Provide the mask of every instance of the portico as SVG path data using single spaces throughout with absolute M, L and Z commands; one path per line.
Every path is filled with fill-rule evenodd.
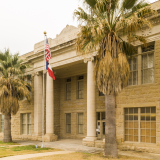
M 83 139 L 83 144 L 85 145 L 94 146 L 94 141 L 97 139 L 96 134 L 96 93 L 100 94 L 99 93 L 94 83 L 93 77 L 94 63 L 94 56 L 83 57 L 77 56 L 74 43 L 74 38 L 67 35 L 72 26 L 67 26 L 57 37 L 56 39 L 49 39 L 49 42 L 52 55 L 52 59 L 50 60 L 50 64 L 54 72 L 56 78 L 55 82 L 50 78 L 46 72 L 44 77 L 45 85 L 45 104 L 44 102 L 45 110 L 44 130 L 45 134 L 44 137 L 44 141 L 54 141 L 60 138 L 79 138 Z M 41 42 L 35 45 L 35 54 L 30 56 L 28 60 L 34 64 L 32 74 L 34 77 L 34 135 L 37 136 L 41 136 L 43 128 L 42 127 L 42 113 L 43 115 L 42 106 L 42 84 L 43 80 L 42 76 L 43 70 L 43 53 L 41 45 L 45 43 Z M 66 40 L 66 42 L 62 42 L 58 41 L 59 44 L 53 45 L 57 38 L 59 40 L 62 35 L 66 38 L 67 37 L 73 40 Z M 37 62 L 37 56 L 35 55 L 39 55 L 39 59 Z M 76 34 L 78 29 L 74 28 Z M 68 98 L 65 97 L 68 95 Z M 100 107 L 103 108 L 103 106 Z

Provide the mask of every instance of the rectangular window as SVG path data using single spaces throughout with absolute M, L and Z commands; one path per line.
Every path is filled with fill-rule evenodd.
M 97 135 L 98 139 L 102 139 L 105 138 L 105 112 L 98 112 L 95 114 L 97 114 L 96 118 L 97 116 Z
M 128 60 L 128 61 L 130 68 L 130 76 L 128 80 L 128 85 L 137 85 L 138 83 L 138 65 L 137 60 L 138 62 L 137 57 L 135 57 L 133 58 Z
M 71 113 L 66 113 L 66 133 L 71 133 Z
M 78 113 L 78 132 L 79 134 L 83 134 L 83 113 Z
M 143 54 L 144 52 L 146 53 L 142 55 L 142 64 L 141 62 L 142 67 L 141 65 L 142 71 L 141 70 L 142 74 L 142 84 L 151 83 L 155 82 L 154 81 L 154 45 L 151 45 L 146 48 L 142 48 Z
M 79 99 L 83 99 L 83 76 L 79 76 L 78 79 L 78 85 L 77 98 Z
M 71 100 L 71 78 L 67 78 L 66 81 L 66 100 Z
M 142 107 L 140 108 L 125 108 L 125 141 L 143 142 L 148 143 L 156 143 L 156 107 Z
M 26 115 L 28 116 L 27 119 L 28 121 L 27 126 L 27 130 L 28 134 L 31 134 L 31 114 L 30 113 Z
M 21 122 L 22 121 L 21 125 L 22 123 L 22 134 L 31 134 L 31 113 L 24 113 L 26 114 L 22 114 L 21 118 L 22 118 Z
M 71 83 L 66 83 L 66 100 L 71 100 Z
M 0 132 L 4 132 L 4 115 L 0 115 L 0 123 L 1 121 L 0 126 Z

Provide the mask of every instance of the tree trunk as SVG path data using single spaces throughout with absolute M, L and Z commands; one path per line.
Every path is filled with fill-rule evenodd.
M 7 115 L 5 115 L 4 118 L 4 131 L 3 138 L 3 142 L 12 142 L 11 131 L 11 114 Z
M 106 110 L 105 114 L 106 112 L 105 123 L 105 144 L 104 155 L 108 157 L 112 157 L 117 158 L 118 156 L 117 144 L 116 139 L 116 120 L 115 103 L 115 95 L 105 95 L 105 106 Z

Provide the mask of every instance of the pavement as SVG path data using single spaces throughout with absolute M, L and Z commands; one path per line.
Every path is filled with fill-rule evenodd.
M 66 154 L 75 153 L 72 151 L 57 151 L 55 152 L 48 152 L 40 153 L 32 154 L 28 154 L 22 155 L 12 156 L 1 158 L 0 159 L 1 160 L 21 160 L 30 158 L 41 157 L 46 156 L 57 155 L 58 153 L 58 155 L 62 154 Z
M 64 150 L 62 151 L 48 152 L 31 154 L 12 156 L 8 157 L 0 158 L 0 160 L 18 160 L 31 158 L 35 157 L 39 157 L 52 155 L 61 154 L 68 154 L 76 152 L 94 153 L 98 153 L 103 152 L 103 149 L 101 148 L 91 147 L 83 146 L 82 144 L 82 140 L 74 139 L 60 139 L 60 140 L 53 142 L 44 142 L 43 145 L 46 147 L 58 149 Z M 156 160 L 160 160 L 160 154 L 148 153 L 144 152 L 126 151 L 120 151 L 119 149 L 118 154 L 121 155 L 131 156 L 133 157 L 151 159 Z M 16 142 L 22 145 L 35 145 L 42 146 L 42 143 L 43 142 L 37 141 L 27 141 L 17 140 L 13 142 Z
M 63 150 L 68 151 L 82 152 L 89 153 L 98 153 L 103 152 L 103 149 L 101 148 L 91 147 L 83 146 L 82 144 L 82 140 L 78 139 L 59 139 L 58 141 L 50 142 L 44 142 L 44 146 L 50 148 L 54 148 Z M 26 141 L 25 141 L 18 140 L 13 142 L 16 142 L 22 145 L 35 145 L 37 144 L 38 146 L 42 146 L 42 142 L 38 141 Z

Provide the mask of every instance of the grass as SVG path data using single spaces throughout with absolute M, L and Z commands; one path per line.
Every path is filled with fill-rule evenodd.
M 29 145 L 27 146 L 11 146 L 13 147 L 7 146 L 0 146 L 0 158 L 3 157 L 18 155 L 29 154 L 37 153 L 48 152 L 59 151 L 58 149 L 48 148 L 40 148 L 42 147 L 35 148 L 35 146 L 33 145 Z
M 35 152 L 39 151 L 42 151 L 47 150 L 47 151 L 51 148 L 42 148 L 40 147 L 36 148 L 35 145 L 29 145 L 25 146 L 20 146 L 12 147 L 11 150 L 14 151 L 37 151 Z
M 134 157 L 124 156 L 120 156 L 116 159 L 112 158 L 108 158 L 104 157 L 102 153 L 98 154 L 82 153 L 78 153 L 78 152 L 76 153 L 67 154 L 61 155 L 56 155 L 50 156 L 40 157 L 25 159 L 28 160 L 149 160 L 147 159 Z
M 9 142 L 5 143 L 1 141 L 0 142 L 0 146 L 13 145 L 21 145 L 15 142 Z

